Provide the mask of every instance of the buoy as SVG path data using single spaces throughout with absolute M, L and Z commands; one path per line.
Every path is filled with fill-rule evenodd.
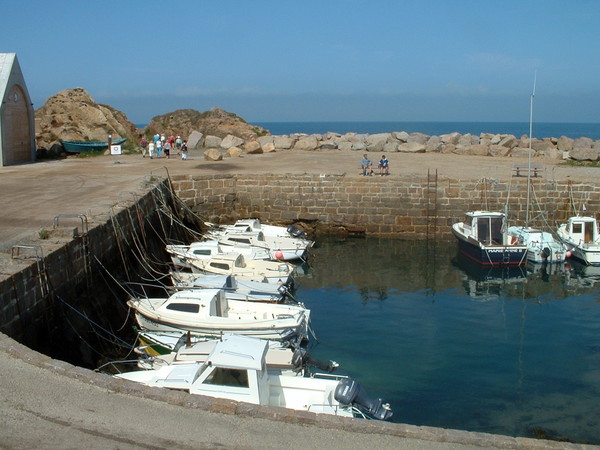
M 573 255 L 572 254 L 571 251 L 567 251 L 566 253 L 566 257 L 569 258 Z
M 275 258 L 278 259 L 282 259 L 283 257 L 283 253 L 279 250 L 275 252 Z

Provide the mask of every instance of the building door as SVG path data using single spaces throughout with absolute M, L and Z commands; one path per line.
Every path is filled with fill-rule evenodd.
M 22 89 L 18 85 L 14 85 L 10 88 L 7 100 L 2 109 L 2 133 L 4 139 L 2 145 L 4 165 L 28 162 L 33 161 L 33 155 L 31 130 L 29 118 L 27 100 Z

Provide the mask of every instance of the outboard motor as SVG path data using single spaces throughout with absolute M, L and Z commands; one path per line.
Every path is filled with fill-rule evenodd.
M 288 226 L 287 231 L 292 237 L 297 238 L 304 239 L 308 239 L 308 237 L 307 233 L 301 230 L 296 228 L 295 225 L 291 224 L 293 225 Z
M 312 357 L 305 348 L 297 347 L 294 352 L 292 358 L 292 362 L 295 371 L 299 371 L 305 367 L 312 366 L 316 367 L 320 370 L 330 373 L 334 372 L 339 366 L 337 362 L 330 360 L 326 362 L 317 359 Z
M 350 378 L 346 378 L 339 382 L 334 394 L 336 400 L 343 405 L 353 406 L 370 418 L 381 420 L 389 420 L 393 415 L 389 403 L 385 403 L 381 398 L 375 399 L 370 397 L 362 387 L 362 386 Z

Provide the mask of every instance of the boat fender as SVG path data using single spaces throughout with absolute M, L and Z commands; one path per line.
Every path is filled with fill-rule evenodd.
M 376 399 L 369 396 L 360 384 L 349 378 L 341 380 L 335 390 L 334 397 L 340 404 L 344 405 L 353 406 L 366 415 L 372 418 L 382 420 L 390 420 L 393 414 L 391 410 L 390 405 L 379 398 Z

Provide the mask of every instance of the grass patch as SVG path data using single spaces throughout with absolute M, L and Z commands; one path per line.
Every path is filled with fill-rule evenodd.
M 586 161 L 567 160 L 567 161 L 562 162 L 558 165 L 564 166 L 575 167 L 600 167 L 600 161 Z

